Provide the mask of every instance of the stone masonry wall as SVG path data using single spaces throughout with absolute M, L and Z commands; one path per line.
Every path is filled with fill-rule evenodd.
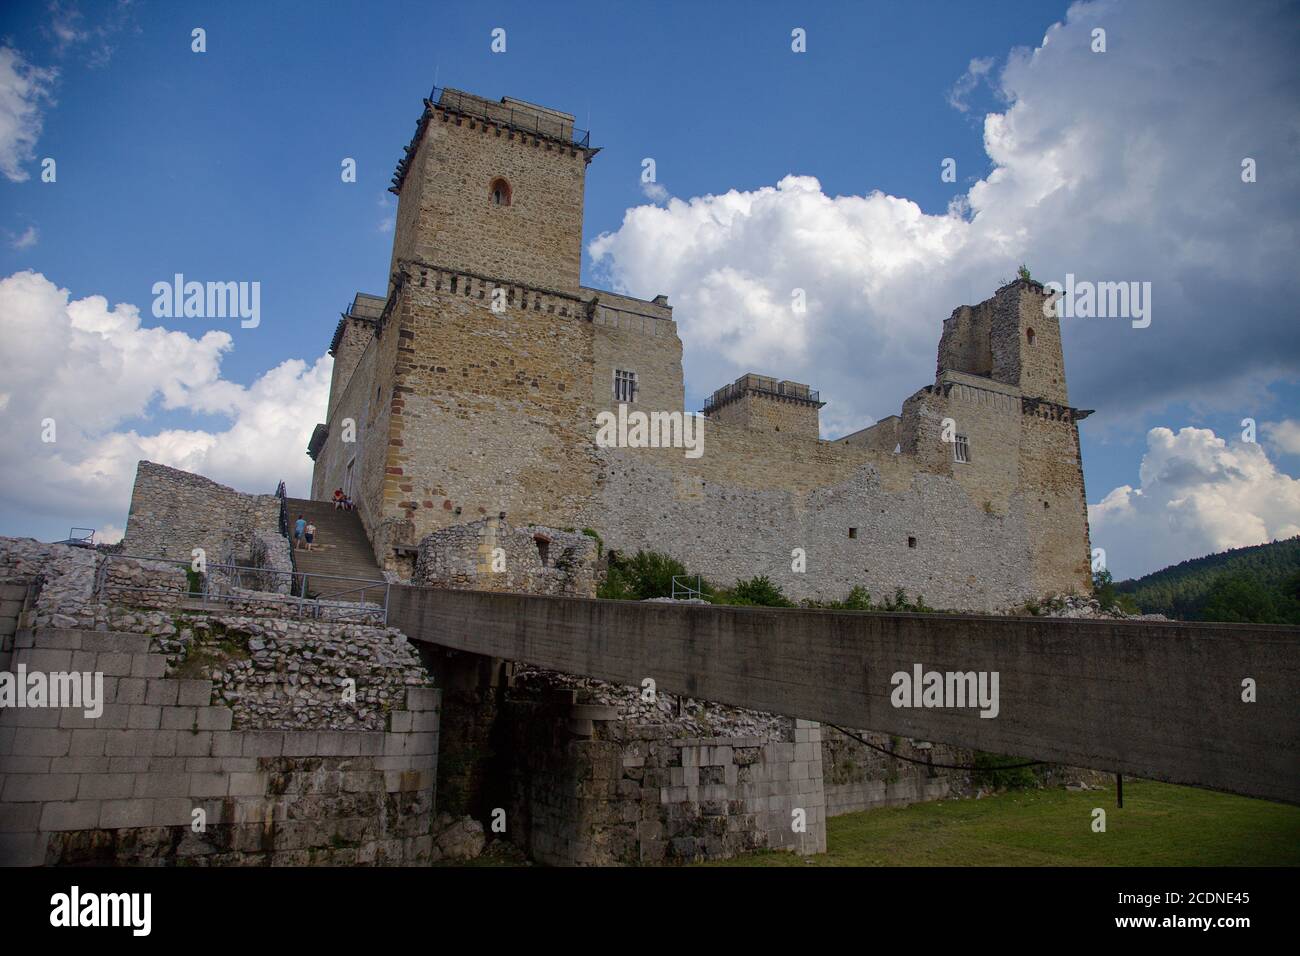
M 343 326 L 333 358 L 330 392 L 331 400 L 328 408 L 326 422 L 333 421 L 335 417 L 335 402 L 342 397 L 370 341 L 374 338 L 375 329 L 373 321 L 344 316 L 341 320 Z
M 287 554 L 288 544 L 279 533 L 280 503 L 274 494 L 259 495 L 242 493 L 198 475 L 142 460 L 137 467 L 123 548 L 127 554 L 191 561 L 193 548 L 204 548 L 208 563 L 220 563 L 232 552 L 238 561 L 245 563 L 252 553 L 258 532 L 264 532 L 263 545 L 280 549 L 277 538 L 283 543 L 283 552 Z
M 759 394 L 750 393 L 722 406 L 710 416 L 711 420 L 775 434 L 794 435 L 815 440 L 819 435 L 819 409 L 816 405 Z
M 651 864 L 725 858 L 756 849 L 783 849 L 806 854 L 826 851 L 820 726 L 687 699 L 661 697 L 652 705 L 639 700 L 640 690 L 524 668 L 502 714 L 509 750 L 516 755 L 510 779 L 507 835 L 538 861 L 558 865 L 608 865 Z M 803 811 L 798 830 L 794 810 Z M 583 703 L 580 697 L 612 703 Z
M 990 337 L 994 379 L 1017 386 L 1026 397 L 1046 400 L 1061 405 L 1069 405 L 1060 332 L 1059 319 L 1043 310 L 1049 297 L 1041 284 L 1033 281 L 1018 280 L 998 290 L 991 301 L 993 309 Z
M 125 606 L 95 600 L 94 577 L 103 556 L 82 549 L 0 538 L 0 582 L 26 575 L 40 588 L 31 618 L 36 628 L 18 631 L 11 667 L 34 671 L 102 674 L 105 703 L 99 717 L 87 717 L 83 708 L 7 708 L 0 712 L 0 865 L 190 864 L 194 865 L 419 863 L 430 858 L 440 699 L 401 632 L 369 627 L 185 612 L 182 606 Z
M 363 492 L 363 475 L 377 467 L 373 464 L 368 465 L 367 459 L 378 459 L 378 469 L 382 470 L 386 436 L 375 427 L 382 401 L 377 392 L 376 366 L 381 347 L 370 324 L 351 322 L 343 343 L 354 350 L 360 349 L 350 375 L 337 381 L 338 393 L 332 385 L 330 412 L 326 422 L 329 432 L 315 459 L 311 495 L 314 500 L 329 500 L 337 487 L 349 490 L 358 512 L 371 513 L 373 508 Z M 354 442 L 344 442 L 344 422 L 349 419 L 355 424 Z
M 1071 590 L 1089 594 L 1091 578 L 1091 550 L 1086 498 L 1077 424 L 1059 419 L 1059 408 L 1044 406 L 1022 416 L 1020 445 L 1023 498 L 1032 564 L 1032 583 L 1036 594 L 1062 593 Z
M 446 526 L 506 512 L 513 521 L 567 526 L 595 483 L 594 414 L 591 404 L 592 333 L 581 300 L 512 287 L 503 314 L 490 309 L 493 284 L 471 276 L 412 266 L 402 297 L 399 350 L 382 495 L 383 519 L 394 527 L 387 541 L 372 540 L 380 560 L 394 543 L 414 547 L 425 534 Z
M 825 727 L 822 736 L 823 773 L 828 817 L 886 806 L 897 806 L 930 800 L 969 795 L 973 792 L 970 772 L 923 765 L 892 758 L 866 746 L 831 727 Z M 956 766 L 971 766 L 975 758 L 972 751 L 865 731 L 854 732 L 876 745 L 916 760 Z
M 589 156 L 585 150 L 476 117 L 458 115 L 435 104 L 425 116 L 422 138 L 417 136 L 415 157 L 400 187 L 392 272 L 402 260 L 412 259 L 575 294 L 579 285 L 585 173 Z M 498 177 L 509 182 L 510 205 L 494 205 L 489 188 Z
M 592 315 L 593 351 L 592 403 L 595 410 L 616 411 L 618 403 L 614 394 L 614 376 L 616 369 L 635 373 L 637 384 L 636 395 L 629 408 L 650 411 L 685 411 L 682 366 L 682 345 L 668 307 L 606 292 L 583 288 L 582 295 L 593 297 L 597 303 Z
M 906 399 L 893 427 L 838 444 L 817 439 L 814 408 L 753 396 L 708 423 L 703 458 L 685 459 L 680 450 L 595 448 L 595 412 L 612 406 L 612 375 L 619 368 L 638 373 L 636 406 L 675 412 L 682 392 L 680 342 L 666 300 L 647 301 L 578 286 L 586 150 L 506 128 L 507 106 L 451 93 L 447 102 L 426 107 L 403 169 L 392 265 L 399 283 L 343 397 L 332 396 L 336 417 L 346 405 L 365 419 L 357 508 L 381 565 L 400 578 L 412 574 L 416 544 L 432 531 L 505 512 L 514 522 L 594 528 L 617 550 L 659 549 L 724 582 L 765 573 L 796 597 L 838 598 L 857 585 L 879 598 L 900 588 L 951 609 L 998 610 L 1053 593 L 1089 590 L 1087 525 L 1075 419 L 1068 403 L 1058 321 L 1041 311 L 1046 298 L 1041 284 L 1017 279 L 977 306 L 962 306 L 943 324 L 935 382 Z M 327 497 L 350 452 L 338 449 L 333 419 L 312 488 Z M 957 463 L 944 425 L 949 418 L 969 441 L 971 461 Z M 494 205 L 488 191 L 498 176 L 511 184 L 510 205 Z M 566 115 L 521 105 L 547 121 L 561 137 Z M 795 547 L 810 558 L 806 574 L 790 569 Z M 505 310 L 490 308 L 498 292 L 505 292 Z
M 445 587 L 585 597 L 595 597 L 597 549 L 595 540 L 584 534 L 537 526 L 513 527 L 506 522 L 494 517 L 462 525 L 452 526 L 429 534 L 421 542 L 412 583 L 434 587 Z
M 665 551 L 684 563 L 688 570 L 725 585 L 756 575 L 766 575 L 794 598 L 842 598 L 855 586 L 862 586 L 878 601 L 903 586 L 912 598 L 921 593 L 932 607 L 992 611 L 1033 598 L 1024 520 L 1016 507 L 1000 515 L 972 499 L 953 478 L 916 473 L 900 488 L 895 473 L 864 464 L 834 485 L 804 494 L 744 487 L 706 480 L 694 463 L 669 450 L 652 457 L 644 448 L 635 454 L 622 450 L 608 450 L 608 480 L 597 503 L 581 521 L 601 534 L 608 549 Z M 732 439 L 720 425 L 706 427 L 706 449 Z M 763 461 L 761 446 L 751 460 L 759 482 L 764 470 L 786 462 Z M 792 570 L 792 548 L 803 548 L 808 563 L 803 573 Z M 841 447 L 818 443 L 810 451 Z

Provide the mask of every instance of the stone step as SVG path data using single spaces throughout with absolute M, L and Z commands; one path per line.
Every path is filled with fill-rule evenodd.
M 356 554 L 322 558 L 316 557 L 315 552 L 295 552 L 295 564 L 299 571 L 325 567 L 340 568 L 365 567 L 374 569 L 374 562 L 369 560 L 364 554 Z
M 357 512 L 336 509 L 331 501 L 317 501 L 305 499 L 285 499 L 291 523 L 300 515 L 317 527 L 312 550 L 294 548 L 295 568 L 308 576 L 308 593 L 325 598 L 355 589 L 363 581 L 381 581 L 382 575 Z M 342 600 L 360 600 L 361 594 L 342 594 Z M 379 597 L 379 590 L 366 594 L 367 601 Z M 357 581 L 331 580 L 333 578 L 349 578 Z M 313 580 L 313 575 L 320 575 L 319 579 Z
M 363 547 L 359 543 L 346 545 L 332 541 L 327 531 L 324 535 L 318 530 L 310 553 L 305 547 L 295 550 L 295 554 L 304 553 L 327 555 L 335 555 L 352 559 L 360 557 L 369 558 L 371 554 L 368 546 Z

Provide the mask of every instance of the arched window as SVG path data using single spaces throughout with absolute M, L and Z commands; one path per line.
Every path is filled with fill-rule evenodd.
M 492 203 L 499 206 L 509 206 L 511 203 L 511 188 L 507 181 L 502 178 L 495 178 L 492 183 L 489 190 Z
M 1031 328 L 1027 328 L 1026 333 L 1028 345 L 1033 346 L 1035 339 L 1035 331 Z

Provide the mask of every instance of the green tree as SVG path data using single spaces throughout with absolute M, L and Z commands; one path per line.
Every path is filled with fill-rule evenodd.
M 775 584 L 766 576 L 757 576 L 745 581 L 737 581 L 735 586 L 725 592 L 718 592 L 713 595 L 715 603 L 723 603 L 737 605 L 779 607 L 793 607 L 794 605 L 784 594 L 781 588 Z
M 1210 588 L 1200 615 L 1201 620 L 1230 623 L 1282 623 L 1277 606 L 1277 595 L 1256 578 L 1244 573 L 1233 573 L 1220 576 Z

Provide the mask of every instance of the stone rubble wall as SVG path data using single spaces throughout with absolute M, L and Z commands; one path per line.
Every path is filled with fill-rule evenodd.
M 629 553 L 642 549 L 667 553 L 696 573 L 725 586 L 759 574 L 767 576 L 793 599 L 843 599 L 855 585 L 864 587 L 878 602 L 903 587 L 912 599 L 921 593 L 931 607 L 992 613 L 1040 595 L 1032 587 L 1024 517 L 1016 507 L 1001 515 L 972 500 L 953 478 L 916 472 L 900 488 L 891 473 L 866 463 L 839 483 L 805 494 L 732 485 L 689 475 L 695 467 L 676 451 L 603 449 L 611 477 L 595 507 L 578 519 L 601 534 L 608 549 Z M 730 440 L 742 429 L 713 425 L 706 427 L 706 448 Z M 794 548 L 804 549 L 806 571 L 793 570 Z
M 671 728 L 684 737 L 716 737 L 761 738 L 765 743 L 791 740 L 795 724 L 791 718 L 677 695 L 657 692 L 648 700 L 642 688 L 616 684 L 588 677 L 551 671 L 524 664 L 516 664 L 513 677 L 513 685 L 517 694 L 537 698 L 556 692 L 573 695 L 584 704 L 612 708 L 617 720 L 640 725 Z
M 408 688 L 428 685 L 416 651 L 400 631 L 352 624 L 214 615 L 179 618 L 175 636 L 156 637 L 156 646 L 173 661 L 173 669 L 209 678 L 214 684 L 213 701 L 231 709 L 237 726 L 248 729 L 277 729 L 384 730 L 389 713 L 401 707 Z M 344 699 L 344 689 L 355 690 L 355 696 Z
M 455 525 L 429 534 L 421 541 L 412 584 L 426 586 L 586 597 L 595 597 L 596 585 L 595 571 L 598 547 L 594 539 L 584 534 L 539 526 L 513 527 L 499 518 L 488 518 L 462 525 Z M 504 570 L 494 570 L 494 560 L 501 558 Z M 543 545 L 547 556 L 544 564 L 541 555 Z
M 254 534 L 250 557 L 251 566 L 266 569 L 266 573 L 256 575 L 255 589 L 259 591 L 272 592 L 284 595 L 291 593 L 293 582 L 293 565 L 290 541 L 278 532 L 278 524 L 276 530 L 257 529 Z
M 274 494 L 258 495 L 241 493 L 196 474 L 142 460 L 138 464 L 122 551 L 126 554 L 191 562 L 193 549 L 203 548 L 208 564 L 219 564 L 232 554 L 238 564 L 247 564 L 258 547 L 268 553 L 268 567 L 288 568 L 288 543 L 279 532 L 280 501 Z

